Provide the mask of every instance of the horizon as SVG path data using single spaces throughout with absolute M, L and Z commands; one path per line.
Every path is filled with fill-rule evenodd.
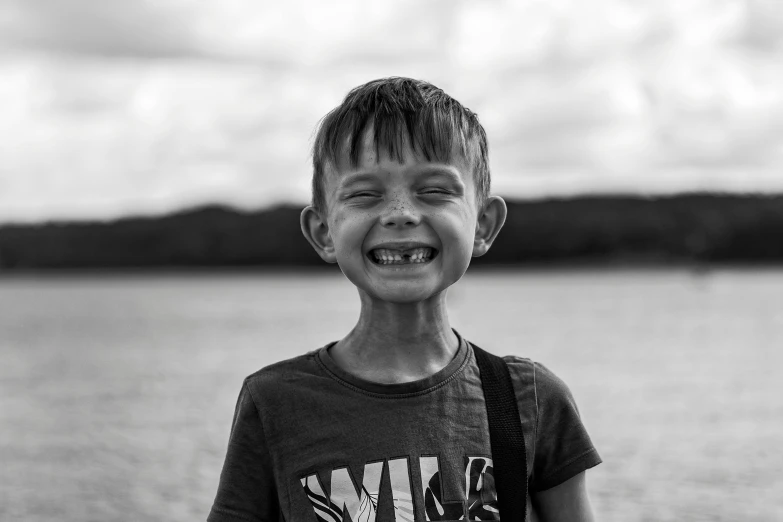
M 42 220 L 24 220 L 20 219 L 6 220 L 0 219 L 0 231 L 5 227 L 31 227 L 55 225 L 70 225 L 91 224 L 110 225 L 123 220 L 152 220 L 163 219 L 174 216 L 191 214 L 209 210 L 218 210 L 240 214 L 255 214 L 267 212 L 282 208 L 303 208 L 311 203 L 308 201 L 278 200 L 265 205 L 243 206 L 228 202 L 210 201 L 205 201 L 158 211 L 127 213 L 113 215 L 100 215 L 95 217 L 83 216 L 72 218 L 46 218 Z M 516 197 L 500 196 L 510 205 L 519 205 L 543 203 L 554 203 L 596 200 L 631 200 L 660 201 L 681 198 L 741 198 L 754 199 L 783 198 L 783 191 L 749 191 L 741 192 L 696 190 L 667 193 L 640 193 L 622 192 L 614 193 L 606 192 L 584 193 L 569 195 L 545 195 L 537 197 Z

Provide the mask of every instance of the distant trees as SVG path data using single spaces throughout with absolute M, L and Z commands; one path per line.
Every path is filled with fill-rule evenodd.
M 783 196 L 770 196 L 690 194 L 659 198 L 627 197 L 586 197 L 571 199 L 518 202 L 509 205 L 509 216 L 503 231 L 487 257 L 486 263 L 539 263 L 559 261 L 668 262 L 688 261 L 711 262 L 783 262 Z
M 624 197 L 588 197 L 534 201 L 510 201 L 507 222 L 491 251 L 484 257 L 473 261 L 478 265 L 507 264 L 523 265 L 582 262 L 640 263 L 700 262 L 783 263 L 783 196 L 689 194 L 662 198 Z M 133 269 L 177 267 L 298 266 L 325 266 L 299 232 L 299 207 L 284 206 L 253 212 L 243 212 L 220 206 L 210 206 L 156 218 L 128 218 L 106 223 L 92 222 L 50 223 L 35 225 L 8 225 L 0 227 L 0 269 L 63 269 L 76 268 Z

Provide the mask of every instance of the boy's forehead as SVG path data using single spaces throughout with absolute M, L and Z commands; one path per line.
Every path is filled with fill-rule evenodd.
M 452 147 L 451 153 L 445 161 L 434 159 L 428 160 L 422 152 L 414 150 L 408 139 L 404 140 L 401 152 L 402 161 L 397 157 L 389 152 L 388 148 L 382 144 L 376 148 L 371 130 L 364 133 L 360 144 L 357 165 L 351 162 L 349 152 L 350 138 L 346 138 L 338 156 L 336 164 L 328 164 L 326 169 L 327 175 L 331 180 L 338 182 L 347 176 L 360 172 L 364 173 L 383 172 L 390 166 L 404 167 L 422 171 L 433 172 L 427 167 L 444 167 L 450 170 L 455 169 L 465 183 L 472 184 L 472 176 L 469 164 L 456 142 Z

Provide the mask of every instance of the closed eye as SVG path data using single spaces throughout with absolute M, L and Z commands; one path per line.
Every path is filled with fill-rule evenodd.
M 437 194 L 446 195 L 451 194 L 451 192 L 447 190 L 443 189 L 427 189 L 421 192 L 421 194 L 429 195 L 432 194 Z

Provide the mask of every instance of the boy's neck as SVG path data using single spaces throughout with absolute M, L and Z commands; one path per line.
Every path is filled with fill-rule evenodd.
M 329 353 L 336 364 L 344 370 L 356 376 L 369 381 L 388 384 L 414 381 L 428 377 L 445 367 L 455 356 L 459 346 L 459 339 L 450 326 L 446 309 L 445 295 L 441 295 L 431 301 L 403 305 L 376 301 L 362 294 L 362 309 L 358 323 L 348 335 L 330 348 Z

